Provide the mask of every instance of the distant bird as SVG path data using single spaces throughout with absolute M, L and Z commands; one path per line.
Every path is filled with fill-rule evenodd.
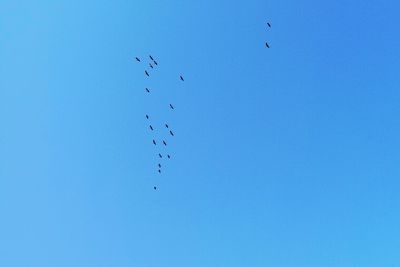
M 271 24 L 269 22 L 267 23 L 268 27 L 271 27 Z
M 152 131 L 153 131 L 153 127 L 151 125 L 149 126 Z
M 150 55 L 149 54 L 150 59 L 154 61 L 153 57 Z
M 166 156 L 170 159 L 171 158 L 170 155 L 168 155 Z
M 168 124 L 165 124 L 166 128 L 169 128 Z
M 147 88 L 145 88 L 148 93 L 150 93 L 150 90 Z
M 149 65 L 152 69 L 153 67 L 153 66 L 150 62 Z
M 175 108 L 171 105 L 173 104 L 170 104 L 170 108 L 173 109 Z
M 159 168 L 158 172 L 161 173 L 161 170 Z
M 170 129 L 170 133 L 173 137 L 175 135 L 173 133 Z
M 150 116 L 146 115 L 146 119 L 149 119 L 149 117 Z
M 153 60 L 154 64 L 157 65 L 158 65 L 157 61 Z
M 163 139 L 163 143 L 166 147 L 167 145 L 167 144 Z
M 161 168 L 161 164 L 158 164 L 158 167 Z
M 160 153 L 158 154 L 161 159 L 162 157 L 162 155 Z
M 139 63 L 140 61 L 140 60 L 137 56 L 136 59 Z
M 155 190 L 157 190 L 157 187 L 155 186 L 152 188 Z
M 267 42 L 265 43 L 267 48 L 270 48 L 269 44 Z
M 145 73 L 148 77 L 149 75 L 149 74 L 146 70 Z
M 156 142 L 153 138 L 153 144 L 156 145 Z
M 184 79 L 181 75 L 180 78 L 183 82 L 184 80 Z

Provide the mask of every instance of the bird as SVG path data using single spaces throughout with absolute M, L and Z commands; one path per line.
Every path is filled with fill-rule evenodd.
M 153 127 L 151 125 L 149 126 L 152 131 L 153 131 Z
M 170 156 L 170 155 L 167 155 L 168 159 L 172 158 Z
M 136 59 L 139 63 L 140 61 L 140 60 L 137 56 Z
M 149 54 L 150 59 L 154 61 L 153 57 L 150 55 Z
M 267 48 L 270 48 L 269 44 L 267 42 L 265 43 Z
M 146 119 L 149 119 L 149 117 L 150 116 L 146 115 Z
M 154 64 L 157 65 L 158 65 L 157 61 L 153 60 Z
M 156 142 L 153 138 L 153 144 L 156 145 Z
M 168 124 L 165 124 L 166 128 L 169 128 Z
M 158 167 L 161 168 L 161 164 L 158 164 Z
M 173 133 L 170 129 L 170 133 L 173 137 L 175 135 Z
M 146 70 L 145 73 L 148 77 L 149 75 L 149 74 Z
M 267 23 L 268 27 L 271 27 L 271 25 L 268 21 Z
M 159 168 L 158 172 L 161 173 L 161 170 Z
M 173 109 L 175 108 L 171 105 L 173 104 L 170 104 L 170 108 Z
M 152 69 L 153 67 L 153 66 L 150 62 L 149 65 Z
M 145 88 L 148 93 L 151 91 L 147 88 Z
M 181 75 L 180 78 L 183 82 L 184 80 L 184 79 Z
M 157 187 L 155 186 L 152 188 L 155 190 L 157 190 Z
M 166 147 L 167 145 L 167 144 L 163 139 L 163 143 Z
M 158 154 L 161 159 L 162 157 L 162 155 L 160 153 Z

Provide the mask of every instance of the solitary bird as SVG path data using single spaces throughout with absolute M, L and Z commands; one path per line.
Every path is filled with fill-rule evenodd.
M 139 63 L 140 61 L 140 60 L 137 56 L 136 59 Z
M 265 43 L 267 48 L 270 48 L 269 44 L 267 42 Z
M 181 75 L 180 78 L 183 82 L 184 80 L 184 79 Z
M 162 155 L 160 153 L 158 154 L 161 159 L 162 157 Z
M 156 145 L 156 142 L 153 138 L 153 144 Z
M 171 158 L 170 155 L 168 155 L 166 156 L 170 159 Z
M 152 69 L 153 67 L 153 66 L 150 62 L 149 65 Z
M 150 54 L 149 56 L 151 60 L 154 60 L 152 56 Z
M 145 88 L 148 93 L 151 91 L 147 88 Z
M 268 27 L 271 27 L 271 24 L 269 22 L 267 23 Z
M 155 186 L 152 188 L 155 190 L 157 190 L 157 187 Z
M 168 124 L 165 124 L 166 128 L 169 128 Z
M 170 129 L 170 133 L 173 137 L 175 135 L 173 133 Z
M 149 119 L 149 117 L 150 116 L 146 115 L 146 119 Z
M 173 104 L 170 104 L 170 108 L 173 109 L 175 108 L 171 105 Z
M 145 73 L 148 77 L 149 75 L 149 74 L 146 70 Z
M 154 64 L 157 65 L 158 65 L 157 61 L 153 60 Z
M 167 145 L 167 144 L 163 139 L 163 143 L 166 147 Z
M 149 126 L 152 131 L 153 131 L 153 127 L 151 125 Z

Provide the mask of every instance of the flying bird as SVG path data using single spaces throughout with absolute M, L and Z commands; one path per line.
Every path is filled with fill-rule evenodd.
M 153 60 L 154 64 L 157 65 L 158 65 L 157 61 Z
M 166 156 L 170 159 L 171 158 L 170 155 L 168 155 Z
M 149 117 L 150 116 L 146 115 L 146 119 L 149 119 Z
M 149 65 L 152 69 L 153 67 L 153 66 L 150 62 Z
M 154 61 L 153 57 L 150 55 L 149 54 L 150 59 Z
M 156 142 L 153 138 L 153 144 L 156 145 Z
M 184 79 L 181 75 L 180 78 L 183 82 L 184 80 Z
M 161 164 L 158 164 L 158 167 L 161 168 Z
M 267 42 L 265 43 L 267 48 L 270 48 L 269 44 Z
M 268 27 L 271 27 L 271 24 L 269 22 L 267 23 Z
M 145 73 L 148 77 L 149 75 L 149 74 L 146 70 Z
M 166 147 L 167 145 L 167 144 L 163 139 L 163 143 Z
M 158 172 L 161 173 L 161 170 L 159 168 Z
M 171 105 L 173 104 L 170 104 L 170 108 L 173 109 L 175 108 Z
M 166 128 L 169 128 L 168 124 L 165 124 Z
M 140 60 L 137 56 L 136 59 L 139 63 L 140 61 Z
M 173 137 L 175 135 L 173 133 L 170 129 L 170 133 Z
M 158 154 L 161 159 L 162 157 L 162 155 L 160 153 Z
M 151 125 L 149 126 L 152 131 L 153 131 L 153 127 Z
M 151 91 L 147 88 L 145 88 L 148 93 Z
M 155 190 L 157 190 L 157 187 L 155 186 L 152 188 Z

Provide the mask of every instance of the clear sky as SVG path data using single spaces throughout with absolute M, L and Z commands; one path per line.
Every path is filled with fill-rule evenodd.
M 392 0 L 314 1 L 310 0 L 186 1 L 93 1 L 22 1 L 0 0 L 0 267 L 89 267 L 130 266 L 195 267 L 199 266 L 350 267 L 400 266 L 398 250 L 400 243 L 400 101 L 399 2 Z M 160 176 L 156 172 L 156 152 L 144 116 L 148 112 L 157 122 L 157 128 L 167 119 L 176 134 L 169 147 L 172 158 Z M 145 59 L 151 53 L 160 64 L 149 80 L 144 76 L 143 66 L 133 59 L 137 56 Z M 147 99 L 143 88 L 148 85 L 153 89 L 154 100 Z M 170 101 L 176 105 L 172 114 L 168 107 Z M 185 82 L 179 81 L 179 74 L 184 74 Z M 265 41 L 270 43 L 271 49 L 265 48 Z M 265 27 L 268 20 L 273 28 Z

